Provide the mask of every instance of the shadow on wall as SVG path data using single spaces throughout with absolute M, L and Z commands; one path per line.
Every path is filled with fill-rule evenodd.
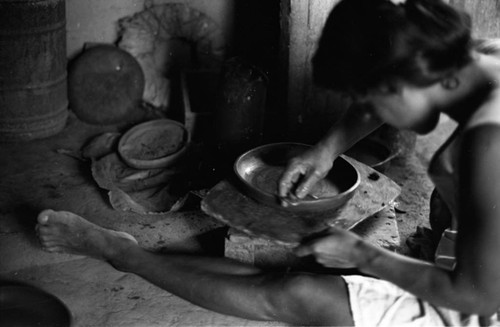
M 231 50 L 232 55 L 236 55 L 243 58 L 257 66 L 268 76 L 269 82 L 267 95 L 264 134 L 266 141 L 273 141 L 281 138 L 284 131 L 281 127 L 285 121 L 282 117 L 287 114 L 284 110 L 286 88 L 284 87 L 285 83 L 286 75 L 283 70 L 284 64 L 281 60 L 280 47 L 281 30 L 280 25 L 280 0 L 240 0 L 235 2 L 234 15 L 234 41 Z

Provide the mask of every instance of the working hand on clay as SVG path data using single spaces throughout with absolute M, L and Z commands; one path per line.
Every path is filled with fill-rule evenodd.
M 324 178 L 331 169 L 333 165 L 333 159 L 329 153 L 322 148 L 314 147 L 299 155 L 290 160 L 279 182 L 279 188 L 278 193 L 281 199 L 283 199 L 282 204 L 283 206 L 287 206 L 290 201 L 295 201 L 299 199 L 302 199 L 310 193 L 313 189 L 317 182 Z

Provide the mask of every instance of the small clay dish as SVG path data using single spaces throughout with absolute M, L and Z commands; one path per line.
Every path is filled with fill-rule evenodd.
M 125 163 L 134 168 L 141 169 L 150 169 L 168 167 L 178 160 L 185 152 L 188 139 L 188 134 L 184 125 L 176 121 L 168 119 L 159 119 L 142 123 L 135 126 L 130 129 L 122 135 L 118 143 L 118 152 Z
M 71 326 L 73 318 L 71 313 L 65 304 L 58 298 L 53 295 L 33 286 L 25 284 L 15 284 L 7 282 L 0 282 L 0 326 L 44 326 L 67 327 Z
M 283 199 L 278 195 L 278 184 L 289 160 L 293 157 L 308 149 L 309 145 L 297 143 L 272 143 L 255 148 L 239 156 L 234 164 L 234 170 L 241 189 L 244 194 L 263 204 L 280 207 L 285 210 L 302 211 L 319 211 L 334 210 L 343 206 L 353 195 L 360 182 L 360 175 L 354 166 L 342 156 L 338 157 L 334 162 L 333 167 L 327 176 L 318 182 L 314 188 L 304 199 L 297 200 Z M 281 206 L 282 201 L 288 202 L 289 206 Z
M 355 159 L 380 172 L 384 173 L 390 165 L 390 161 L 396 157 L 399 154 L 393 151 L 392 151 L 382 142 L 376 139 L 367 137 L 369 138 L 362 139 L 345 152 L 345 155 Z

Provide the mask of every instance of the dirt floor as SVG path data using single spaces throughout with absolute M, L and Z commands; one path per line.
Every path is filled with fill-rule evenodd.
M 149 284 L 136 276 L 115 271 L 105 263 L 73 255 L 51 254 L 41 251 L 37 242 L 34 231 L 37 213 L 44 208 L 49 208 L 73 211 L 102 226 L 128 232 L 136 237 L 141 245 L 147 248 L 160 251 L 164 248 L 199 253 L 211 249 L 224 247 L 224 238 L 221 234 L 222 225 L 196 208 L 168 214 L 143 215 L 130 212 L 119 212 L 110 206 L 107 191 L 97 187 L 90 171 L 90 162 L 78 159 L 81 147 L 92 137 L 110 129 L 85 124 L 72 117 L 63 133 L 50 138 L 22 144 L 5 144 L 0 147 L 0 262 L 0 280 L 27 283 L 43 289 L 59 297 L 69 308 L 74 318 L 74 326 L 235 326 L 263 326 L 262 322 L 253 322 L 220 315 L 198 308 Z M 450 121 L 443 119 L 437 130 L 431 134 L 417 137 L 415 149 L 406 155 L 395 159 L 385 173 L 403 188 L 397 202 L 396 216 L 402 245 L 395 250 L 402 253 L 410 253 L 405 241 L 415 230 L 417 226 L 428 226 L 428 208 L 432 185 L 426 175 L 426 168 L 431 155 L 456 126 Z
M 401 194 L 397 201 L 398 203 L 397 217 L 399 233 L 402 241 L 399 252 L 403 253 L 410 254 L 406 241 L 410 235 L 416 231 L 417 226 L 430 227 L 428 219 L 429 213 L 429 201 L 431 193 L 433 189 L 433 185 L 427 175 L 427 168 L 432 155 L 453 131 L 456 127 L 456 123 L 443 116 L 437 129 L 426 135 L 418 135 L 417 138 L 414 151 L 393 161 L 385 174 L 398 183 L 402 188 Z

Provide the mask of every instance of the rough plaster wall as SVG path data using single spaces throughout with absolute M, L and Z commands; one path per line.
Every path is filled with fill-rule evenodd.
M 118 28 L 117 23 L 118 19 L 131 15 L 144 9 L 144 0 L 67 0 L 66 5 L 67 33 L 67 53 L 69 58 L 73 57 L 81 51 L 83 46 L 87 42 L 98 42 L 111 43 L 116 41 Z M 226 33 L 226 40 L 230 40 L 230 34 L 232 23 L 232 13 L 234 0 L 153 0 L 152 2 L 156 4 L 179 2 L 186 3 L 210 16 L 220 25 L 222 30 Z
M 116 41 L 117 27 L 116 23 L 119 18 L 132 14 L 143 9 L 143 0 L 66 0 L 67 40 L 67 53 L 70 58 L 79 53 L 86 42 L 102 42 L 109 43 Z
M 449 3 L 468 12 L 472 16 L 473 24 L 473 33 L 475 37 L 482 38 L 500 38 L 500 0 L 448 0 Z

